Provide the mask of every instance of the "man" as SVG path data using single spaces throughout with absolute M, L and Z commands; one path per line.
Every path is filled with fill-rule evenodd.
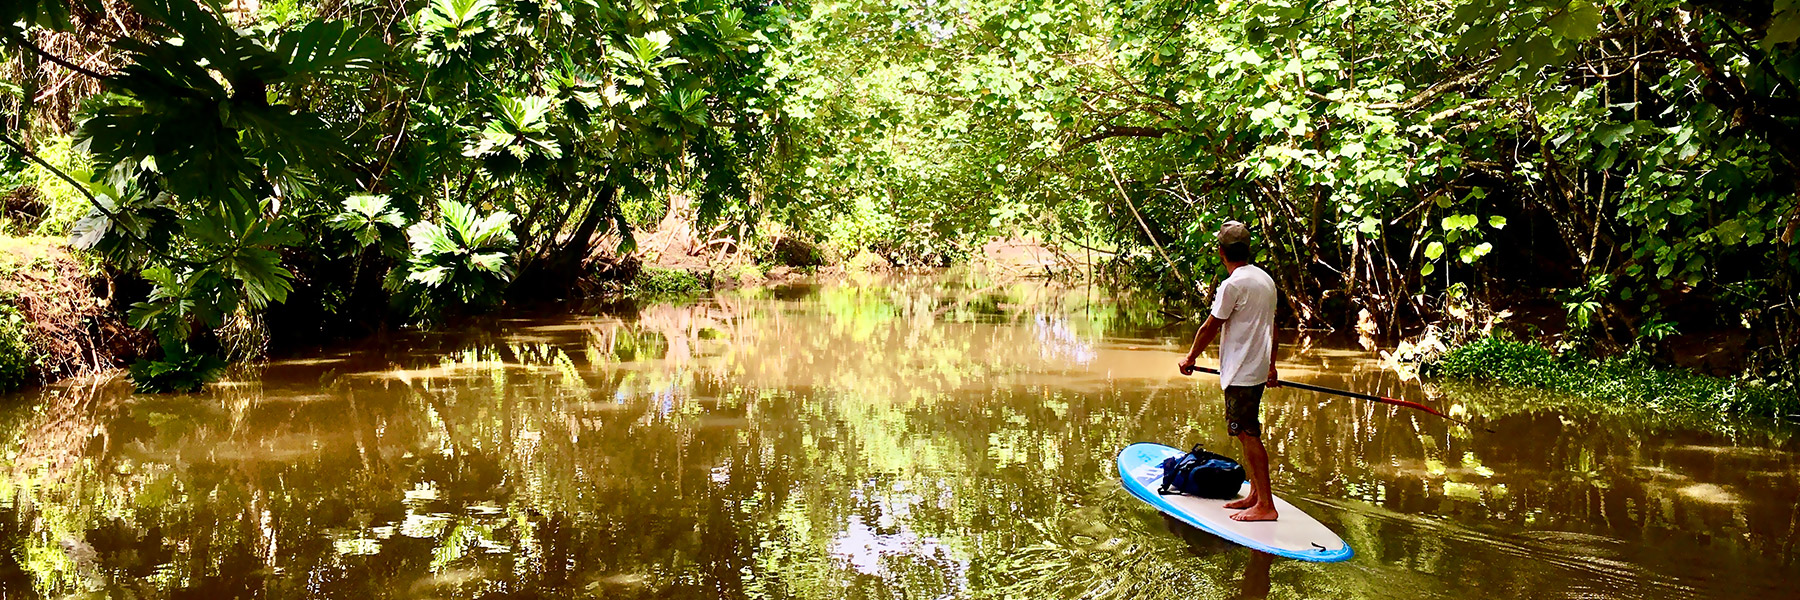
M 1211 314 L 1196 334 L 1191 350 L 1178 367 L 1183 374 L 1191 374 L 1198 356 L 1217 338 L 1220 344 L 1220 383 L 1224 393 L 1228 433 L 1240 441 L 1250 474 L 1252 489 L 1251 496 L 1226 504 L 1227 508 L 1241 510 L 1231 517 L 1239 521 L 1274 521 L 1278 516 L 1270 490 L 1269 458 L 1260 438 L 1260 401 L 1265 387 L 1279 387 L 1274 359 L 1277 345 L 1274 329 L 1277 293 L 1274 281 L 1265 271 L 1248 263 L 1250 255 L 1250 234 L 1244 224 L 1227 220 L 1217 234 L 1218 252 L 1225 264 L 1228 276 L 1218 287 Z

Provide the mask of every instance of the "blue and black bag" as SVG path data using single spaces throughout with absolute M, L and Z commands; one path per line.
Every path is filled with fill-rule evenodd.
M 1204 450 L 1202 446 L 1197 444 L 1186 454 L 1166 459 L 1162 462 L 1163 480 L 1158 493 L 1164 495 L 1175 493 L 1210 499 L 1229 499 L 1236 498 L 1245 479 L 1245 470 L 1240 464 L 1224 456 Z

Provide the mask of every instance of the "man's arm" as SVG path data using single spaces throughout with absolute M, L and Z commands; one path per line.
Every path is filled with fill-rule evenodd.
M 1210 315 L 1197 332 L 1190 351 L 1186 357 L 1178 366 L 1183 374 L 1188 374 L 1194 366 L 1196 360 L 1203 351 L 1213 343 L 1222 327 L 1224 320 Z

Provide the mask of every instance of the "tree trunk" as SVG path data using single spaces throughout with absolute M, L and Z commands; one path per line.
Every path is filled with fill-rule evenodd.
M 618 215 L 617 186 L 607 182 L 601 189 L 588 207 L 580 222 L 572 234 L 557 251 L 557 257 L 551 262 L 557 270 L 566 270 L 578 266 L 592 251 L 592 239 L 602 223 L 613 219 Z

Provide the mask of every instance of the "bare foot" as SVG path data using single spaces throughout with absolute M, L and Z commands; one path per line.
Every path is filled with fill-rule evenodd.
M 1234 520 L 1246 522 L 1257 521 L 1275 521 L 1279 515 L 1273 507 L 1255 506 L 1230 516 Z
M 1224 507 L 1228 509 L 1239 510 L 1247 509 L 1256 506 L 1257 502 L 1257 497 L 1253 493 L 1243 498 L 1225 504 Z

